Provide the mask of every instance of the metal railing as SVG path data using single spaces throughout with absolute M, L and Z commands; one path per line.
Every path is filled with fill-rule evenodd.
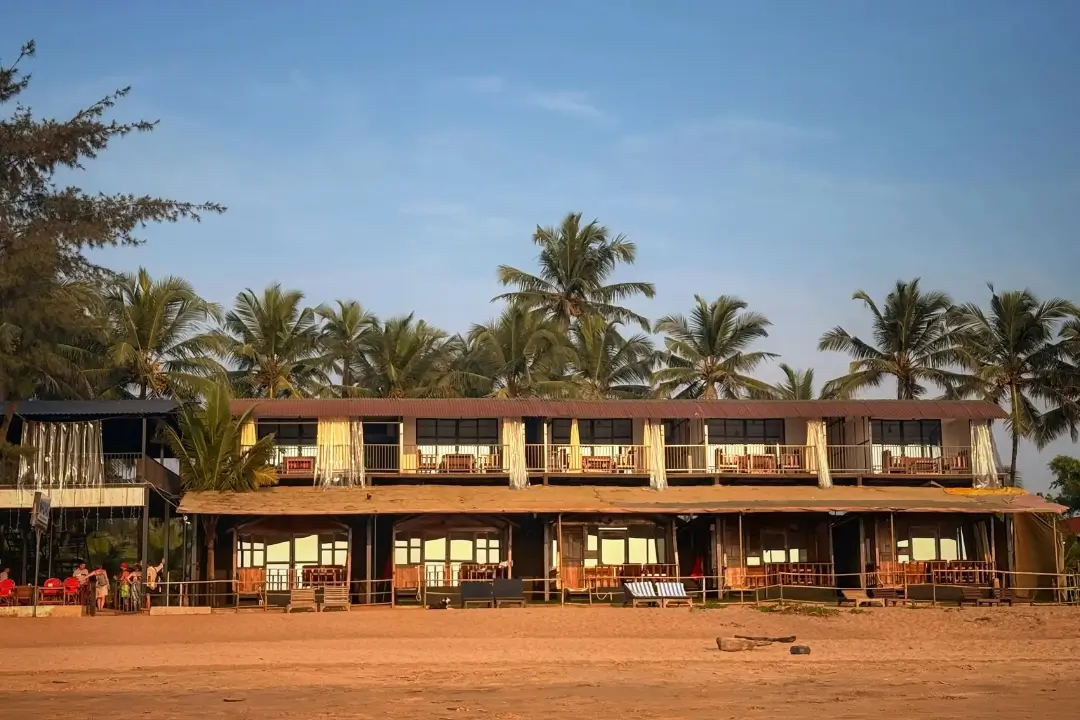
M 649 472 L 649 464 L 645 446 L 629 444 L 584 444 L 580 445 L 560 444 L 528 444 L 526 448 L 526 465 L 529 472 L 545 472 L 559 474 L 644 474 Z
M 802 445 L 761 444 L 734 445 L 710 445 L 707 460 L 711 463 L 709 471 L 723 473 L 755 474 L 812 473 L 817 472 L 816 459 L 810 447 Z
M 971 448 L 967 446 L 911 445 L 885 445 L 875 444 L 852 446 L 835 445 L 826 447 L 830 470 L 834 473 L 852 472 L 890 476 L 958 475 L 972 475 Z

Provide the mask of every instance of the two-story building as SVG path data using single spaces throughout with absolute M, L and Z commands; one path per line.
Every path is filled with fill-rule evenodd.
M 243 442 L 274 435 L 279 486 L 246 494 L 192 493 L 183 496 L 181 512 L 230 517 L 232 528 L 219 540 L 219 578 L 231 570 L 250 589 L 283 590 L 320 579 L 354 580 L 356 601 L 419 596 L 427 588 L 451 589 L 463 580 L 511 575 L 531 580 L 536 598 L 617 588 L 621 579 L 645 576 L 695 578 L 710 593 L 735 592 L 785 584 L 817 588 L 991 582 L 993 575 L 1041 554 L 1027 550 L 1038 534 L 1029 519 L 1061 508 L 1014 488 L 1002 488 L 991 424 L 1005 416 L 996 405 L 971 401 L 784 401 L 460 399 L 235 400 L 234 412 L 251 411 Z

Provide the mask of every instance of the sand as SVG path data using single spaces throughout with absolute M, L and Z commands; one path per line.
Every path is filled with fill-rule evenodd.
M 737 607 L 704 610 L 588 608 L 584 607 L 449 611 L 370 609 L 348 613 L 286 615 L 258 612 L 182 617 L 110 617 L 0 621 L 0 713 L 3 718 L 65 717 L 136 718 L 503 718 L 791 718 L 1074 718 L 1080 699 L 1080 610 L 1074 608 L 998 609 L 875 609 L 825 618 L 775 615 Z M 795 634 L 813 649 L 810 656 L 792 656 L 782 644 L 740 653 L 719 653 L 714 637 L 737 633 Z

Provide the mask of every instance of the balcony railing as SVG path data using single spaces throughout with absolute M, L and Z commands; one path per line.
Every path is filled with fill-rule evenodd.
M 310 478 L 326 473 L 333 477 L 364 473 L 463 475 L 506 474 L 510 471 L 508 445 L 464 442 L 459 444 L 278 445 L 271 458 L 281 477 Z M 671 474 L 800 475 L 817 473 L 817 456 L 812 446 L 768 444 L 708 444 L 664 446 L 665 470 Z M 971 448 L 962 446 L 885 445 L 830 446 L 826 447 L 831 472 L 889 476 L 972 475 Z M 524 451 L 528 473 L 619 475 L 647 475 L 651 470 L 646 446 L 629 444 L 527 444 Z M 105 469 L 107 477 L 135 476 L 134 464 L 140 455 L 106 457 Z
M 559 568 L 558 577 L 561 588 L 572 591 L 592 591 L 602 588 L 613 588 L 628 580 L 667 578 L 677 577 L 678 571 L 674 564 L 664 563 L 654 563 L 650 564 L 632 563 L 617 565 L 605 565 L 587 566 L 579 562 L 566 562 Z
M 147 480 L 147 474 L 159 469 L 164 470 L 160 464 L 140 453 L 111 453 L 107 454 L 49 454 L 42 457 L 31 455 L 23 458 L 7 457 L 0 461 L 0 486 L 33 489 L 47 489 L 112 486 L 138 484 Z
M 506 446 L 495 444 L 469 444 L 408 445 L 386 444 L 346 445 L 277 445 L 271 457 L 280 477 L 311 478 L 325 474 L 331 477 L 369 473 L 408 474 L 506 474 L 509 470 Z
M 531 472 L 545 472 L 559 474 L 643 474 L 649 472 L 648 461 L 644 446 L 624 444 L 597 444 L 581 445 L 551 444 L 547 445 L 531 444 L 526 446 L 527 469 Z
M 860 473 L 891 476 L 968 475 L 972 474 L 971 448 L 966 446 L 911 445 L 876 445 L 828 446 L 827 451 L 830 469 L 834 473 Z

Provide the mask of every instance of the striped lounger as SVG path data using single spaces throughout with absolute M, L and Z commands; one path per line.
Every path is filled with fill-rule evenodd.
M 623 583 L 623 590 L 626 600 L 632 607 L 636 607 L 640 604 L 649 604 L 661 606 L 661 601 L 657 594 L 654 584 L 650 581 L 629 581 Z
M 683 582 L 675 582 L 659 581 L 655 583 L 657 594 L 661 600 L 661 607 L 673 607 L 682 606 L 689 607 L 692 605 L 692 601 L 685 588 Z

